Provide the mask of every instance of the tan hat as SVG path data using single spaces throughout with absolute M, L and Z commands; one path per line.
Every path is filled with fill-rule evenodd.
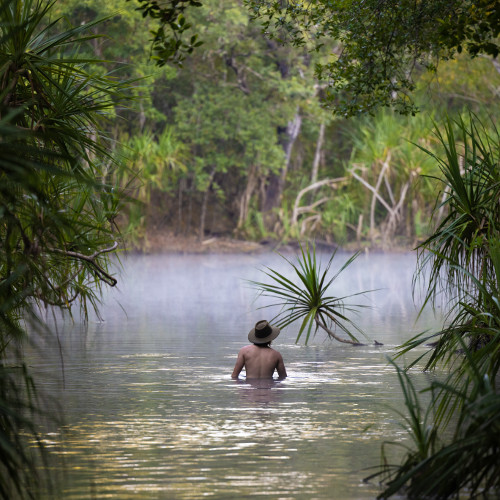
M 269 342 L 275 339 L 280 333 L 280 329 L 276 327 L 272 326 L 266 320 L 262 320 L 257 322 L 254 328 L 249 332 L 248 337 L 249 341 L 255 344 L 264 344 Z

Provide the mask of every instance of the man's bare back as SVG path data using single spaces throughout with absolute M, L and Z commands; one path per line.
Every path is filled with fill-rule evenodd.
M 279 352 L 266 345 L 260 346 L 254 344 L 243 347 L 239 352 L 237 360 L 232 374 L 232 378 L 236 379 L 244 367 L 246 369 L 246 379 L 255 379 L 272 378 L 275 370 L 277 370 L 279 378 L 285 378 L 287 375 L 282 356 Z

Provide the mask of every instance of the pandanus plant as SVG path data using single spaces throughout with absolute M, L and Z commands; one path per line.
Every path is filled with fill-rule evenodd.
M 442 176 L 433 178 L 442 188 L 443 197 L 434 210 L 435 231 L 417 248 L 419 260 L 417 277 L 423 276 L 425 270 L 430 270 L 426 301 L 433 301 L 440 292 L 444 291 L 460 299 L 471 292 L 480 297 L 481 293 L 476 288 L 476 283 L 485 283 L 494 272 L 492 259 L 489 250 L 491 241 L 496 241 L 500 232 L 499 208 L 500 204 L 500 131 L 493 126 L 488 129 L 475 115 L 471 114 L 468 123 L 460 117 L 455 123 L 449 117 L 445 120 L 443 133 L 436 124 L 435 134 L 444 154 L 440 155 L 422 148 L 435 162 L 440 170 Z
M 440 291 L 448 292 L 451 302 L 446 324 L 438 333 L 421 334 L 400 346 L 400 355 L 432 343 L 431 348 L 417 358 L 411 366 L 426 358 L 425 369 L 447 369 L 444 381 L 436 380 L 425 390 L 431 393 L 431 401 L 426 412 L 408 396 L 409 378 L 400 376 L 408 410 L 414 414 L 432 416 L 422 433 L 423 426 L 409 427 L 414 446 L 408 448 L 400 463 L 392 465 L 384 461 L 380 472 L 386 487 L 378 498 L 387 498 L 403 490 L 408 498 L 473 498 L 498 496 L 500 481 L 498 454 L 500 450 L 500 394 L 499 390 L 500 358 L 500 134 L 495 127 L 488 129 L 472 114 L 469 122 L 446 120 L 443 134 L 438 129 L 436 134 L 445 154 L 441 157 L 429 152 L 441 169 L 445 196 L 435 210 L 435 216 L 442 215 L 433 234 L 419 247 L 419 266 L 416 277 L 421 277 L 427 265 L 429 272 L 426 302 L 433 302 Z
M 360 253 L 352 255 L 333 276 L 329 278 L 329 272 L 337 251 L 331 255 L 324 270 L 321 269 L 321 264 L 316 257 L 315 245 L 300 246 L 300 253 L 297 257 L 297 265 L 281 255 L 290 265 L 299 279 L 298 284 L 269 267 L 263 272 L 272 280 L 268 283 L 254 281 L 250 283 L 258 290 L 260 295 L 274 298 L 278 301 L 265 307 L 281 306 L 281 310 L 272 320 L 278 327 L 283 328 L 300 319 L 301 323 L 296 341 L 300 340 L 302 334 L 306 331 L 305 343 L 307 344 L 314 329 L 314 335 L 320 328 L 327 333 L 329 337 L 340 342 L 355 345 L 362 345 L 353 332 L 364 335 L 360 329 L 345 313 L 357 313 L 359 308 L 367 307 L 360 304 L 346 304 L 345 300 L 349 298 L 367 293 L 366 291 L 342 297 L 337 297 L 330 294 L 332 284 L 339 276 L 355 259 Z M 348 338 L 341 337 L 336 332 L 343 332 Z
M 35 304 L 69 308 L 79 299 L 84 315 L 88 305 L 99 307 L 99 286 L 117 284 L 109 272 L 110 254 L 118 245 L 114 220 L 122 203 L 121 194 L 106 180 L 116 161 L 111 153 L 112 145 L 104 130 L 104 118 L 114 116 L 115 107 L 126 102 L 130 84 L 117 80 L 115 75 L 102 75 L 102 62 L 79 55 L 82 46 L 95 37 L 90 32 L 98 21 L 66 29 L 63 22 L 52 18 L 51 9 L 55 3 L 42 0 L 0 0 L 0 490 L 0 499 L 38 498 L 49 480 L 50 468 L 41 473 L 46 456 L 37 424 L 51 413 L 46 400 L 38 397 L 35 381 L 30 374 L 23 356 L 23 344 L 49 334 Z M 30 325 L 30 333 L 26 334 L 26 325 Z

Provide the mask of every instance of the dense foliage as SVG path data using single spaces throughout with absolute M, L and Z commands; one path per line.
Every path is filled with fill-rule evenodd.
M 409 141 L 431 148 L 435 144 L 427 114 L 438 116 L 442 110 L 461 112 L 465 104 L 481 114 L 483 108 L 494 113 L 500 76 L 488 57 L 471 59 L 463 55 L 441 64 L 438 74 L 415 74 L 415 99 L 424 112 L 411 119 L 382 110 L 373 117 L 344 121 L 324 109 L 328 86 L 314 74 L 318 66 L 328 64 L 328 58 L 309 39 L 300 47 L 283 46 L 263 34 L 259 25 L 251 21 L 248 9 L 234 2 L 210 0 L 193 8 L 180 1 L 190 25 L 180 37 L 187 42 L 195 33 L 203 43 L 190 54 L 183 53 L 182 67 L 153 64 L 149 30 L 157 30 L 160 19 L 142 16 L 131 1 L 113 0 L 107 2 L 66 0 L 57 2 L 55 9 L 75 25 L 105 16 L 107 20 L 91 29 L 98 37 L 82 47 L 86 55 L 107 59 L 102 68 L 113 71 L 130 62 L 121 72 L 131 78 L 144 78 L 134 92 L 140 99 L 139 110 L 117 109 L 117 115 L 125 119 L 112 122 L 110 133 L 124 145 L 123 154 L 131 160 L 114 178 L 142 203 L 129 207 L 119 222 L 136 245 L 147 249 L 152 233 L 195 235 L 200 239 L 226 234 L 253 240 L 313 237 L 320 240 L 384 247 L 403 245 L 412 246 L 429 234 L 428 223 L 435 197 L 435 184 L 421 177 L 420 173 L 437 173 L 436 166 L 410 146 Z M 324 38 L 324 51 L 336 51 L 337 41 Z
M 406 160 L 397 151 L 409 150 L 403 139 L 426 143 L 432 140 L 426 120 L 408 121 L 385 112 L 370 121 L 362 119 L 348 123 L 336 120 L 322 109 L 326 90 L 323 82 L 316 79 L 313 68 L 328 61 L 319 53 L 311 52 L 312 43 L 298 49 L 282 47 L 262 35 L 245 8 L 231 2 L 208 2 L 195 8 L 188 7 L 190 29 L 185 34 L 197 33 L 205 42 L 184 60 L 184 68 L 156 67 L 150 62 L 150 29 L 155 29 L 157 20 L 141 16 L 132 3 L 121 0 L 107 2 L 63 0 L 54 6 L 55 15 L 63 15 L 75 26 L 105 16 L 106 22 L 89 27 L 96 36 L 80 48 L 82 55 L 107 59 L 102 68 L 111 71 L 118 69 L 132 78 L 145 78 L 135 92 L 141 99 L 138 112 L 116 108 L 118 118 L 110 127 L 110 134 L 131 148 L 124 151 L 132 161 L 130 170 L 121 172 L 122 186 L 130 186 L 132 194 L 147 204 L 132 207 L 122 224 L 141 246 L 152 229 L 199 235 L 235 234 L 247 238 L 290 238 L 309 235 L 320 239 L 365 242 L 379 246 L 388 246 L 398 241 L 411 244 L 425 235 L 434 196 L 431 183 L 417 185 L 418 174 L 426 165 L 405 165 Z M 478 109 L 483 104 L 493 110 L 499 78 L 493 66 L 484 58 L 470 62 L 462 57 L 441 66 L 437 79 L 429 81 L 428 75 L 417 81 L 426 86 L 416 97 L 422 105 L 431 96 L 438 96 L 430 104 L 459 110 L 464 103 L 471 103 Z M 380 141 L 379 131 L 387 129 L 393 140 L 388 163 L 384 152 L 377 152 L 369 159 L 359 143 Z M 147 143 L 163 156 L 161 138 L 169 135 L 168 161 L 158 168 L 158 162 L 147 161 Z M 334 50 L 336 41 L 325 41 L 325 47 Z M 384 161 L 389 166 L 378 178 Z M 183 9 L 188 2 L 178 2 Z
M 410 0 L 382 2 L 375 0 L 364 1 L 328 2 L 317 0 L 306 2 L 280 2 L 264 0 L 247 0 L 254 17 L 263 19 L 265 32 L 275 39 L 301 46 L 311 42 L 317 51 L 331 39 L 339 43 L 327 62 L 317 65 L 316 74 L 320 80 L 328 80 L 328 104 L 339 114 L 349 116 L 371 112 L 381 106 L 391 106 L 403 114 L 415 114 L 417 107 L 412 96 L 416 88 L 415 76 L 422 68 L 435 72 L 440 60 L 446 60 L 463 51 L 474 57 L 481 53 L 495 58 L 500 50 L 498 39 L 500 32 L 500 5 L 492 0 L 469 1 L 455 0 L 435 0 L 428 2 L 415 2 Z
M 201 3 L 195 0 L 170 0 L 166 2 L 159 2 L 156 0 L 137 0 L 139 6 L 135 8 L 141 12 L 143 17 L 149 17 L 157 21 L 158 26 L 151 31 L 153 38 L 152 43 L 153 57 L 159 66 L 163 66 L 167 61 L 181 64 L 187 54 L 191 54 L 196 47 L 203 43 L 197 40 L 198 36 L 194 33 L 187 42 L 182 36 L 193 26 L 186 19 L 184 13 L 191 8 L 201 6 Z
M 105 181 L 114 164 L 106 139 L 101 132 L 105 114 L 113 111 L 116 101 L 123 100 L 125 88 L 108 76 L 97 76 L 87 72 L 89 61 L 72 56 L 61 57 L 68 49 L 69 44 L 83 38 L 92 25 L 57 33 L 52 31 L 52 25 L 43 26 L 42 22 L 47 14 L 47 8 L 33 2 L 22 5 L 8 5 L 3 13 L 7 19 L 3 46 L 0 54 L 3 73 L 3 122 L 10 132 L 4 135 L 1 185 L 2 279 L 7 297 L 22 292 L 22 309 L 28 296 L 45 303 L 66 306 L 77 298 L 94 299 L 92 283 L 106 282 L 112 286 L 116 282 L 99 263 L 99 257 L 116 246 L 113 231 L 119 197 Z
M 73 303 L 79 303 L 86 314 L 88 305 L 97 306 L 101 282 L 113 286 L 117 282 L 107 269 L 110 253 L 118 246 L 115 219 L 120 203 L 120 192 L 106 182 L 116 164 L 111 153 L 110 143 L 105 133 L 105 116 L 113 116 L 115 107 L 126 100 L 127 86 L 109 75 L 94 72 L 93 61 L 78 54 L 78 47 L 95 39 L 89 32 L 97 25 L 93 23 L 65 30 L 57 19 L 50 20 L 50 3 L 34 0 L 22 2 L 4 0 L 0 5 L 0 242 L 0 497 L 5 498 L 35 496 L 40 479 L 36 474 L 33 453 L 26 445 L 26 435 L 39 439 L 32 418 L 37 406 L 34 385 L 21 354 L 22 341 L 48 333 L 40 318 L 40 309 L 49 305 L 69 309 Z

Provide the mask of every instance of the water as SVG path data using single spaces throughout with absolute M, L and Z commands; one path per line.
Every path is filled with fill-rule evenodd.
M 59 321 L 58 337 L 46 339 L 31 354 L 30 364 L 42 388 L 59 402 L 64 414 L 64 427 L 54 426 L 45 436 L 46 445 L 61 459 L 54 467 L 56 497 L 67 499 L 109 498 L 118 499 L 179 499 L 264 497 L 274 499 L 373 499 L 379 491 L 376 484 L 365 484 L 362 480 L 379 461 L 382 441 L 403 439 L 406 433 L 389 407 L 404 408 L 395 373 L 386 358 L 393 348 L 419 331 L 439 325 L 431 313 L 426 314 L 414 325 L 418 312 L 412 302 L 411 283 L 415 263 L 413 254 L 361 256 L 339 279 L 333 293 L 340 296 L 368 289 L 381 289 L 355 301 L 372 306 L 354 319 L 370 338 L 384 343 L 384 347 L 354 347 L 329 341 L 321 332 L 306 346 L 296 343 L 297 325 L 284 330 L 272 345 L 282 353 L 289 376 L 285 381 L 237 382 L 229 378 L 239 349 L 246 344 L 246 335 L 258 319 L 271 318 L 273 311 L 256 309 L 270 302 L 261 299 L 254 303 L 255 293 L 243 280 L 264 280 L 263 266 L 268 265 L 292 276 L 286 263 L 275 254 L 252 256 L 131 256 L 126 259 L 118 288 L 107 292 L 102 309 L 103 322 L 93 317 L 86 328 L 81 322 Z M 424 373 L 414 373 L 418 385 L 426 382 Z

